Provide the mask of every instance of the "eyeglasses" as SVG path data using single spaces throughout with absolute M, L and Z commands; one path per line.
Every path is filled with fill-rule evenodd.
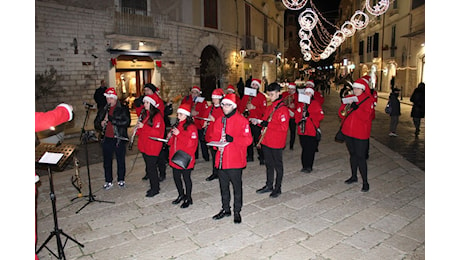
M 229 103 L 228 103 L 221 103 L 221 106 L 224 106 L 229 107 L 233 105 Z

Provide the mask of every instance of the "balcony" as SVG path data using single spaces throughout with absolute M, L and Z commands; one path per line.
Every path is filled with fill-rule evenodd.
M 147 16 L 145 11 L 128 8 L 123 8 L 120 12 L 116 11 L 114 14 L 114 19 L 115 21 L 113 31 L 114 34 L 132 36 L 145 37 L 156 38 L 160 38 L 163 34 L 164 28 L 163 23 L 160 16 L 153 17 L 151 16 Z

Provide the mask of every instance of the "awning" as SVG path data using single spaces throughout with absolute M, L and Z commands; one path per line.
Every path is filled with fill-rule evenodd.
M 143 56 L 147 56 L 155 58 L 160 57 L 161 57 L 162 53 L 161 51 L 149 51 L 135 50 L 131 50 L 113 49 L 107 49 L 107 50 L 110 54 L 125 55 Z
M 407 34 L 400 36 L 403 37 L 410 38 L 414 37 L 423 33 L 425 33 L 425 28 L 421 29 Z

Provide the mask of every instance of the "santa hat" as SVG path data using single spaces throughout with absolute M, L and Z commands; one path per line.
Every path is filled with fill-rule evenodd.
M 308 93 L 312 93 L 310 94 L 314 95 L 314 89 L 311 87 L 306 87 L 308 88 L 305 88 L 304 92 L 305 94 Z
M 153 84 L 152 83 L 148 83 L 144 85 L 144 88 L 148 88 L 152 90 L 153 93 L 157 92 L 158 88 Z
M 104 96 L 107 97 L 117 99 L 117 97 L 118 99 L 117 94 L 114 88 L 109 88 L 105 91 Z
M 225 96 L 221 102 L 221 104 L 231 104 L 233 109 L 235 109 L 237 107 L 236 100 L 236 95 L 232 93 L 230 93 L 226 95 Z
M 261 87 L 261 80 L 259 79 L 252 79 L 251 84 L 252 87 L 252 84 L 257 84 L 258 87 Z
M 191 114 L 191 108 L 190 104 L 186 103 L 184 103 L 180 105 L 177 111 L 177 113 L 179 113 L 183 114 L 187 116 L 190 116 Z
M 235 87 L 232 85 L 228 85 L 227 90 L 228 91 L 233 91 L 234 94 L 236 91 Z
M 371 79 L 371 76 L 370 75 L 366 75 L 361 78 L 364 80 L 368 85 Z
M 192 91 L 199 91 L 197 92 L 201 94 L 202 93 L 200 87 L 198 86 L 193 86 L 191 90 Z
M 358 79 L 353 83 L 352 87 L 354 88 L 358 88 L 363 90 L 363 92 L 366 88 L 367 84 L 365 80 L 361 78 L 359 79 Z
M 156 97 L 154 96 L 157 96 L 153 94 L 151 95 L 146 96 L 143 98 L 143 102 L 147 101 L 148 102 L 153 105 L 153 106 L 157 108 L 159 105 L 156 101 Z
M 309 80 L 304 84 L 307 86 L 311 85 L 311 87 L 315 87 L 315 84 L 313 80 Z
M 222 99 L 225 94 L 224 93 L 222 89 L 220 88 L 216 88 L 218 89 L 214 89 L 212 93 L 212 97 L 211 95 L 212 98 Z
M 296 84 L 294 83 L 289 83 L 288 88 L 291 88 L 296 89 Z

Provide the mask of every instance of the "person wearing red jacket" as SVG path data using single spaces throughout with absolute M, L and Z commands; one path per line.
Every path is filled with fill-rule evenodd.
M 294 145 L 295 141 L 296 131 L 296 123 L 294 118 L 295 112 L 298 102 L 298 95 L 296 91 L 296 84 L 294 83 L 288 83 L 288 90 L 282 93 L 282 99 L 286 101 L 286 104 L 289 110 L 290 119 L 289 120 L 290 140 L 289 142 L 290 146 L 290 150 L 293 150 Z
M 236 102 L 237 106 L 240 106 L 240 101 L 241 103 L 240 97 L 239 97 L 235 87 L 232 85 L 228 85 L 227 88 L 226 94 L 230 94 L 231 93 L 235 94 Z
M 258 141 L 261 145 L 263 153 L 266 159 L 265 163 L 266 167 L 266 185 L 255 192 L 260 193 L 271 192 L 270 197 L 277 198 L 281 193 L 281 185 L 284 172 L 282 153 L 286 143 L 286 139 L 289 126 L 289 111 L 281 97 L 280 92 L 281 87 L 278 83 L 274 82 L 267 86 L 267 93 L 272 103 L 266 110 L 262 118 L 263 119 L 251 119 L 253 124 L 256 123 L 260 124 L 263 128 L 261 136 Z M 274 184 L 274 175 L 276 169 L 276 181 Z M 273 184 L 275 185 L 273 190 Z
M 181 104 L 185 103 L 191 105 L 191 116 L 193 117 L 194 123 L 198 131 L 199 138 L 199 142 L 203 158 L 205 161 L 209 161 L 209 155 L 208 148 L 205 141 L 203 133 L 203 128 L 204 120 L 198 118 L 206 118 L 206 111 L 208 108 L 207 102 L 200 96 L 202 92 L 199 86 L 193 86 L 190 92 L 190 95 L 185 97 L 182 101 Z M 198 160 L 199 156 L 198 146 L 194 157 Z
M 53 110 L 45 112 L 35 112 L 35 133 L 42 131 L 50 129 L 55 127 L 65 122 L 73 120 L 73 107 L 70 105 L 62 103 L 60 104 Z M 36 217 L 35 213 L 35 243 L 37 242 Z M 39 176 L 35 173 L 35 183 L 39 182 Z M 37 197 L 38 191 L 36 186 L 35 189 L 35 200 Z M 38 257 L 35 253 L 35 259 L 38 260 Z M 36 199 L 35 202 L 36 205 Z M 35 209 L 36 211 L 36 206 Z
M 324 98 L 322 94 L 318 91 L 315 91 L 314 95 L 314 99 L 318 101 L 320 104 L 322 106 L 324 102 Z M 305 84 L 306 88 L 310 87 L 314 89 L 315 89 L 315 84 L 313 80 L 308 80 Z
M 179 204 L 182 200 L 181 208 L 185 208 L 194 203 L 191 196 L 192 190 L 192 186 L 191 173 L 195 164 L 195 152 L 198 146 L 198 132 L 191 115 L 191 108 L 189 104 L 181 104 L 177 111 L 178 122 L 176 126 L 172 128 L 171 132 L 167 134 L 168 144 L 170 146 L 169 155 L 169 163 L 173 170 L 173 177 L 179 195 L 171 204 Z M 188 154 L 191 158 L 190 162 L 187 168 L 185 169 L 173 162 L 172 159 L 175 153 L 180 150 Z M 185 184 L 185 194 L 183 188 L 183 181 Z
M 305 103 L 299 102 L 296 109 L 295 114 L 295 121 L 298 125 L 297 129 L 302 149 L 301 158 L 302 163 L 302 167 L 301 172 L 310 173 L 312 170 L 316 151 L 319 143 L 316 138 L 316 129 L 320 127 L 320 123 L 324 118 L 324 114 L 322 108 L 320 104 L 314 97 L 314 89 L 309 87 L 305 89 L 305 95 L 310 96 L 310 103 Z
M 223 111 L 220 104 L 223 97 L 224 97 L 224 93 L 222 89 L 218 88 L 212 92 L 212 106 L 208 108 L 205 114 L 209 116 L 205 117 L 211 121 L 205 121 L 203 126 L 205 138 L 205 142 L 210 142 L 209 137 L 210 136 L 207 131 L 213 127 L 215 121 L 224 115 Z M 210 148 L 212 157 L 212 168 L 213 166 L 212 174 L 206 178 L 206 181 L 211 181 L 218 178 L 218 169 L 214 165 L 216 150 Z
M 248 119 L 262 119 L 263 114 L 267 106 L 266 98 L 265 95 L 258 91 L 261 85 L 261 79 L 252 79 L 251 84 L 251 88 L 256 89 L 258 94 L 254 97 L 248 95 L 244 95 L 240 102 L 240 106 L 236 109 Z M 250 124 L 252 136 L 255 143 L 260 138 L 261 131 L 261 127 L 256 124 Z M 247 154 L 248 156 L 247 161 L 249 162 L 255 160 L 253 159 L 254 149 L 253 151 L 254 144 L 251 144 L 247 149 Z M 259 158 L 260 165 L 264 165 L 264 156 L 260 148 L 257 148 Z
M 219 182 L 221 195 L 222 207 L 221 211 L 212 218 L 216 220 L 231 216 L 230 203 L 230 183 L 232 183 L 234 199 L 234 223 L 242 223 L 240 212 L 242 208 L 243 199 L 242 184 L 242 173 L 247 164 L 246 157 L 247 147 L 253 142 L 248 120 L 237 111 L 236 97 L 235 94 L 227 94 L 223 99 L 221 104 L 224 115 L 216 120 L 210 132 L 209 140 L 211 141 L 228 143 L 225 147 L 218 148 L 212 147 L 217 150 L 215 161 L 215 166 L 218 170 Z
M 159 184 L 159 178 L 157 168 L 158 159 L 163 147 L 163 143 L 152 139 L 149 137 L 164 138 L 165 127 L 164 120 L 162 115 L 158 108 L 159 107 L 157 103 L 154 99 L 154 94 L 143 97 L 145 111 L 144 109 L 141 115 L 143 119 L 142 122 L 137 123 L 138 147 L 139 151 L 142 153 L 146 167 L 146 174 L 150 182 L 150 189 L 146 192 L 146 197 L 152 197 L 158 194 L 160 189 Z
M 357 170 L 359 169 L 363 181 L 363 185 L 361 191 L 366 192 L 369 190 L 369 185 L 367 175 L 367 156 L 369 148 L 369 141 L 372 123 L 372 111 L 374 107 L 373 99 L 370 95 L 369 88 L 363 79 L 358 79 L 353 84 L 353 92 L 359 102 L 352 102 L 349 109 L 344 116 L 341 112 L 345 109 L 346 104 L 342 104 L 339 109 L 339 115 L 342 119 L 342 132 L 345 136 L 346 145 L 350 155 L 350 163 L 352 174 L 352 176 L 344 182 L 350 184 L 358 181 L 357 178 Z

